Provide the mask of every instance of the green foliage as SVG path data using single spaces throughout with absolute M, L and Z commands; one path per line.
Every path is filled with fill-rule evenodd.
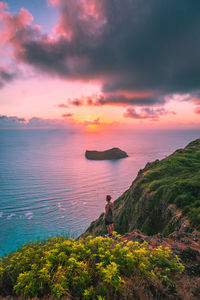
M 175 228 L 174 224 L 172 222 L 168 222 L 166 226 L 164 227 L 163 234 L 164 236 L 168 236 L 170 233 L 174 232 Z
M 199 149 L 191 149 L 187 147 L 181 153 L 177 152 L 162 161 L 159 167 L 152 171 L 146 176 L 145 181 L 150 182 L 149 186 L 149 190 L 157 193 L 160 186 L 162 186 L 162 190 L 163 192 L 160 197 L 162 199 L 169 203 L 175 203 L 178 208 L 184 209 L 187 205 L 187 210 L 184 210 L 186 215 L 188 216 L 190 220 L 192 225 L 199 229 L 198 209 L 194 211 L 192 204 L 198 199 L 200 199 L 200 171 L 199 167 L 200 161 L 200 154 Z M 158 171 L 160 179 L 154 178 L 153 173 Z
M 54 296 L 58 298 L 65 296 L 75 299 L 103 299 L 114 298 L 117 294 L 119 298 L 123 298 L 127 281 L 131 287 L 131 292 L 134 293 L 135 283 L 139 278 L 151 286 L 156 279 L 165 285 L 170 283 L 176 274 L 183 271 L 183 267 L 178 258 L 173 256 L 171 251 L 167 248 L 151 248 L 147 243 L 139 244 L 136 242 L 128 242 L 122 239 L 118 234 L 113 239 L 100 237 L 93 238 L 89 237 L 77 240 L 71 239 L 67 240 L 64 236 L 47 239 L 43 244 L 39 241 L 25 245 L 20 249 L 0 260 L 0 296 L 8 296 L 35 297 Z
M 160 161 L 156 161 L 156 164 L 150 164 L 143 169 L 144 175 L 136 179 L 135 187 L 139 186 L 145 188 L 148 193 L 153 193 L 153 202 L 152 200 L 150 209 L 151 211 L 155 210 L 161 200 L 167 203 L 174 203 L 179 208 L 181 208 L 190 221 L 192 226 L 200 229 L 199 215 L 200 203 L 196 201 L 200 198 L 200 167 L 199 169 L 200 161 L 200 140 L 196 140 L 188 145 L 185 149 L 180 149 L 168 157 Z M 154 233 L 162 230 L 162 228 L 159 230 L 154 229 Z M 142 226 L 146 228 L 146 224 Z M 196 206 L 194 207 L 194 202 Z

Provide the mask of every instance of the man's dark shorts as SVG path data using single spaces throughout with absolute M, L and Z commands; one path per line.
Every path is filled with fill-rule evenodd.
M 108 222 L 110 221 L 105 220 L 105 225 L 107 226 L 113 224 L 113 222 Z

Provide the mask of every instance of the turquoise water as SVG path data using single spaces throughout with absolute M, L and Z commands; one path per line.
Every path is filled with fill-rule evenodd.
M 131 184 L 140 168 L 144 167 L 147 162 L 163 158 L 179 148 L 200 136 L 200 130 L 137 131 L 121 131 L 101 134 L 87 133 L 72 133 L 62 130 L 0 130 L 0 256 L 4 255 L 31 240 L 35 241 L 39 235 L 42 240 L 46 237 L 61 234 L 76 237 L 84 231 L 87 227 L 104 209 L 106 194 L 111 194 L 114 200 L 121 195 Z M 130 157 L 117 161 L 89 161 L 84 157 L 85 150 L 104 150 L 113 147 L 118 147 L 127 152 Z

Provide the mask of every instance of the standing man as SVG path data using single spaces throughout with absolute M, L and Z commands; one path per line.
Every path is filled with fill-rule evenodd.
M 105 220 L 105 224 L 107 228 L 108 232 L 108 235 L 111 236 L 112 236 L 112 233 L 114 229 L 113 218 L 113 203 L 111 201 L 111 196 L 109 195 L 107 195 L 106 198 L 107 203 L 105 207 L 105 211 L 103 219 Z

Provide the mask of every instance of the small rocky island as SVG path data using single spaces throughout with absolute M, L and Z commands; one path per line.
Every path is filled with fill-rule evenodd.
M 92 160 L 112 160 L 119 159 L 123 158 L 128 157 L 127 153 L 118 148 L 113 148 L 108 150 L 102 151 L 92 151 L 86 150 L 85 155 L 86 158 Z

